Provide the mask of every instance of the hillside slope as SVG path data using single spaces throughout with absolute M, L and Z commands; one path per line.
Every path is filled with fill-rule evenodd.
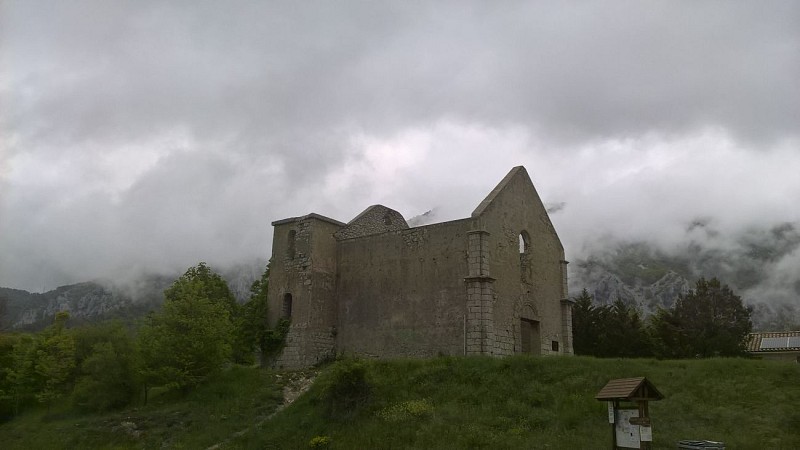
M 255 433 L 243 437 L 236 443 L 243 448 L 297 448 L 305 446 L 316 436 L 329 436 L 332 448 L 600 448 L 607 447 L 610 433 L 605 403 L 594 400 L 594 396 L 609 379 L 645 376 L 666 396 L 664 400 L 651 403 L 655 448 L 674 448 L 679 439 L 704 439 L 724 441 L 731 448 L 800 448 L 800 412 L 796 407 L 800 399 L 800 365 L 740 359 L 674 361 L 529 357 L 500 358 L 442 358 L 424 361 L 372 361 L 365 364 L 366 376 L 371 388 L 370 400 L 350 418 L 339 418 L 326 414 L 326 391 L 336 390 L 337 382 L 348 384 L 347 378 L 337 381 L 334 371 L 328 370 L 320 376 L 310 392 Z
M 442 449 L 473 448 L 607 448 L 610 434 L 606 405 L 593 397 L 609 379 L 644 375 L 666 396 L 664 400 L 650 403 L 655 449 L 674 449 L 678 439 L 704 439 L 724 441 L 730 448 L 800 448 L 800 383 L 800 366 L 793 363 L 738 359 L 670 361 L 521 356 L 500 359 L 446 357 L 428 360 L 340 361 L 322 370 L 312 388 L 287 408 L 265 421 L 278 404 L 278 388 L 294 374 L 236 367 L 184 398 L 163 394 L 148 405 L 103 415 L 74 415 L 63 408 L 48 414 L 43 411 L 29 413 L 0 426 L 0 434 L 5 448 L 200 448 L 223 442 L 219 448 L 276 449 L 309 448 L 313 439 L 321 448 Z M 359 369 L 365 378 L 367 390 L 359 382 Z

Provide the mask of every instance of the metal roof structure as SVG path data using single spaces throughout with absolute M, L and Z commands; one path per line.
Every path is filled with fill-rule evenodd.
M 660 400 L 665 397 L 655 388 L 655 386 L 644 377 L 637 377 L 635 378 L 626 378 L 610 380 L 594 397 L 598 400 L 604 400 L 608 401 L 613 400 L 640 401 L 647 400 Z
M 771 332 L 751 333 L 748 337 L 746 344 L 747 351 L 751 353 L 799 352 L 800 350 L 800 331 L 788 331 L 784 332 Z

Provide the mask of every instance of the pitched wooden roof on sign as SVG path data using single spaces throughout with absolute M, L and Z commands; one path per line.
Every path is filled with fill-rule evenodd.
M 595 397 L 598 400 L 660 400 L 665 397 L 644 377 L 638 377 L 634 378 L 629 378 L 615 379 L 611 380 L 599 391 Z

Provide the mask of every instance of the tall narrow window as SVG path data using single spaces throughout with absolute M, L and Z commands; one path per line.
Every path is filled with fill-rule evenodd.
M 524 284 L 530 281 L 530 238 L 527 232 L 523 230 L 519 235 L 519 246 L 520 268 L 520 279 Z
M 287 245 L 287 256 L 291 259 L 295 258 L 296 240 L 296 230 L 290 230 L 288 234 Z
M 529 236 L 527 232 L 523 230 L 521 232 L 519 236 L 519 253 L 522 254 L 527 253 L 529 252 L 530 240 Z
M 285 319 L 290 319 L 292 314 L 292 296 L 289 292 L 284 295 L 281 316 L 281 317 Z

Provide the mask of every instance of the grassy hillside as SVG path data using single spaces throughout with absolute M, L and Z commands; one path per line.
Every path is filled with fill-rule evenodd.
M 605 404 L 594 400 L 595 393 L 611 378 L 646 376 L 667 398 L 651 404 L 655 448 L 673 448 L 680 439 L 707 439 L 724 441 L 730 448 L 800 448 L 800 368 L 798 364 L 734 359 L 675 361 L 513 357 L 501 359 L 481 358 L 441 358 L 430 360 L 339 362 L 324 369 L 308 392 L 268 421 L 262 421 L 277 405 L 278 382 L 272 373 L 239 368 L 184 399 L 159 398 L 158 404 L 106 416 L 46 418 L 43 412 L 27 415 L 0 427 L 4 448 L 161 448 L 202 448 L 228 439 L 223 448 L 311 448 L 312 442 L 323 448 L 607 448 L 611 436 Z M 250 431 L 234 437 L 235 432 L 249 427 Z
M 252 368 L 235 367 L 184 397 L 172 392 L 161 393 L 152 391 L 150 404 L 112 413 L 92 415 L 82 415 L 71 411 L 67 405 L 52 407 L 50 411 L 31 411 L 0 426 L 0 448 L 5 450 L 18 449 L 142 449 L 176 448 L 203 449 L 227 438 L 251 424 L 262 420 L 274 411 L 281 401 L 280 387 L 275 381 L 273 373 Z

